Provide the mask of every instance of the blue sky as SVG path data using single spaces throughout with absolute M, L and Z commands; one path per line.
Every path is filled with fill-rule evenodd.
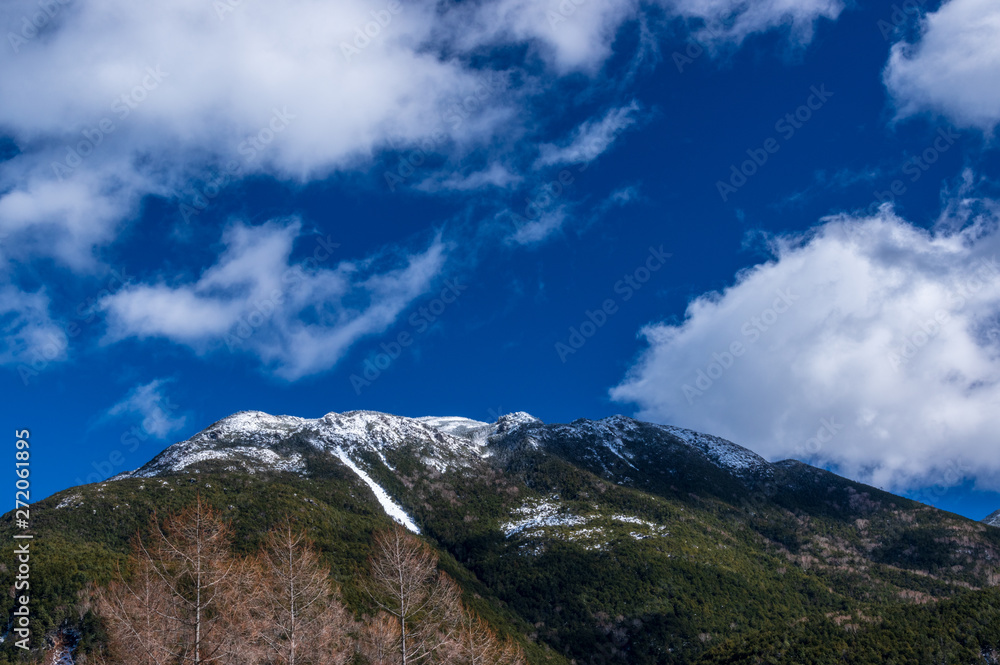
M 33 430 L 36 497 L 139 466 L 165 447 L 240 409 L 316 417 L 331 411 L 374 409 L 410 416 L 461 415 L 486 421 L 519 409 L 552 423 L 623 413 L 725 436 L 772 459 L 798 458 L 978 519 L 1000 506 L 1000 288 L 996 127 L 1000 117 L 1000 10 L 989 0 L 883 2 L 686 0 L 488 0 L 461 3 L 291 0 L 280 5 L 228 0 L 135 6 L 123 0 L 15 0 L 0 10 L 6 30 L 0 69 L 0 276 L 4 423 Z

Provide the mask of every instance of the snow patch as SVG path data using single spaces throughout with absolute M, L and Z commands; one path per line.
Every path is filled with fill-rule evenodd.
M 191 449 L 195 446 L 180 446 L 176 444 L 164 452 L 155 467 L 126 474 L 115 477 L 153 477 L 165 471 L 177 472 L 202 461 L 217 460 L 243 462 L 247 472 L 254 473 L 260 466 L 270 470 L 300 472 L 305 471 L 305 464 L 301 455 L 293 453 L 286 458 L 267 448 L 244 446 L 223 448 Z
M 419 534 L 420 530 L 417 526 L 401 507 L 390 498 L 387 492 L 349 458 L 342 448 L 338 447 L 335 452 L 339 459 L 366 483 L 370 487 L 386 514 L 394 520 L 415 534 Z
M 418 418 L 416 420 L 447 434 L 454 436 L 471 440 L 475 442 L 481 441 L 480 445 L 484 445 L 486 440 L 486 432 L 491 424 L 462 417 L 439 417 L 427 416 Z
M 78 494 L 73 494 L 63 499 L 55 508 L 58 509 L 63 509 L 75 506 L 79 506 L 82 505 L 81 496 Z
M 587 523 L 587 518 L 568 513 L 560 504 L 547 500 L 526 503 L 512 512 L 520 518 L 504 523 L 500 527 L 504 532 L 506 538 L 510 538 L 514 535 L 546 527 L 569 526 L 581 525 Z
M 513 519 L 501 524 L 500 528 L 507 539 L 517 536 L 535 540 L 519 544 L 518 553 L 538 555 L 544 551 L 544 544 L 537 541 L 538 536 L 577 543 L 586 550 L 600 550 L 608 546 L 613 538 L 625 535 L 636 540 L 669 536 L 668 527 L 633 516 L 618 514 L 608 516 L 600 514 L 585 516 L 575 514 L 559 501 L 558 494 L 549 498 L 527 501 L 512 512 Z M 626 532 L 607 523 L 609 519 L 613 521 L 643 527 L 643 531 L 632 529 Z M 556 532 L 547 530 L 558 526 Z
M 751 471 L 763 471 L 769 469 L 770 465 L 765 459 L 747 449 L 721 438 L 673 426 L 661 425 L 660 428 L 686 443 L 701 450 L 719 466 L 740 472 Z

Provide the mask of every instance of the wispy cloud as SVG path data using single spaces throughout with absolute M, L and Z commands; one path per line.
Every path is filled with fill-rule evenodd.
M 194 282 L 165 281 L 135 285 L 104 298 L 99 305 L 107 314 L 110 342 L 128 338 L 164 338 L 203 353 L 225 349 L 254 355 L 275 374 L 291 381 L 333 367 L 356 340 L 386 330 L 412 301 L 424 294 L 441 274 L 445 261 L 445 244 L 438 235 L 423 252 L 411 253 L 401 250 L 387 250 L 378 255 L 355 261 L 341 261 L 332 267 L 307 268 L 290 262 L 294 243 L 300 237 L 301 225 L 296 220 L 251 227 L 237 222 L 223 233 L 224 251 Z M 331 257 L 324 249 L 324 261 Z
M 145 432 L 163 440 L 172 433 L 183 428 L 186 423 L 186 417 L 176 414 L 177 407 L 171 403 L 163 388 L 170 382 L 163 379 L 157 379 L 147 384 L 135 387 L 120 401 L 108 410 L 106 416 L 113 418 L 127 418 L 136 416 L 141 418 L 141 426 Z
M 544 241 L 561 229 L 568 218 L 568 210 L 564 204 L 543 212 L 535 219 L 527 220 L 516 226 L 515 230 L 508 237 L 508 243 L 525 246 L 536 245 Z
M 51 317 L 49 298 L 43 289 L 32 293 L 22 291 L 11 285 L 0 285 L 0 331 L 2 338 L 0 345 L 0 365 L 24 364 L 29 367 L 36 362 L 46 363 L 66 359 L 68 342 L 65 332 Z
M 539 156 L 535 164 L 536 168 L 556 165 L 588 163 L 596 159 L 609 149 L 618 136 L 637 122 L 637 116 L 640 106 L 634 101 L 627 105 L 610 109 L 599 119 L 588 120 L 575 129 L 569 141 L 563 145 L 543 144 L 539 149 Z

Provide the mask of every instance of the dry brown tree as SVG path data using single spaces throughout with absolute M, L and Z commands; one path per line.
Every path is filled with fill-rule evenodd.
M 361 631 L 359 649 L 370 665 L 394 665 L 399 662 L 400 634 L 399 623 L 395 617 L 384 611 L 380 611 L 373 617 L 365 622 Z
M 169 518 L 162 529 L 155 517 L 151 521 L 151 535 L 148 543 L 136 536 L 125 570 L 119 570 L 115 581 L 97 594 L 97 610 L 108 622 L 110 656 L 119 662 L 142 665 L 225 665 L 252 662 L 252 654 L 247 650 L 251 583 L 248 565 L 229 553 L 229 531 L 216 512 L 198 499 L 196 504 Z
M 452 642 L 449 646 L 446 662 L 450 665 L 525 665 L 526 661 L 522 649 L 511 638 L 501 640 L 488 623 L 471 610 L 464 608 L 460 616 L 458 629 Z
M 390 616 L 396 625 L 394 658 L 385 662 L 397 665 L 416 665 L 430 661 L 434 655 L 452 640 L 456 629 L 460 604 L 457 586 L 447 575 L 437 569 L 438 558 L 427 545 L 408 533 L 399 525 L 376 533 L 372 555 L 369 560 L 370 575 L 366 585 L 366 591 L 382 612 Z M 386 634 L 384 627 L 379 627 L 378 634 Z M 375 621 L 385 621 L 377 616 Z
M 341 665 L 352 658 L 354 650 L 350 635 L 354 627 L 352 619 L 330 581 L 330 570 L 321 565 L 315 547 L 288 522 L 269 533 L 257 567 L 257 577 L 261 597 L 254 610 L 256 629 L 262 643 L 264 660 L 271 665 Z

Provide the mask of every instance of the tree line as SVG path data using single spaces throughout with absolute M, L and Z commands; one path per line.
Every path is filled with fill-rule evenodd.
M 134 537 L 129 555 L 107 587 L 91 589 L 91 606 L 104 625 L 108 636 L 104 648 L 89 656 L 99 665 L 340 665 L 357 662 L 375 665 L 526 665 L 522 649 L 509 638 L 504 639 L 462 602 L 458 584 L 438 568 L 438 558 L 430 547 L 398 526 L 375 533 L 368 575 L 360 584 L 371 601 L 372 613 L 356 616 L 344 603 L 314 545 L 289 522 L 269 532 L 259 552 L 245 557 L 231 553 L 231 531 L 218 512 L 199 501 L 161 523 L 153 516 L 148 538 Z

